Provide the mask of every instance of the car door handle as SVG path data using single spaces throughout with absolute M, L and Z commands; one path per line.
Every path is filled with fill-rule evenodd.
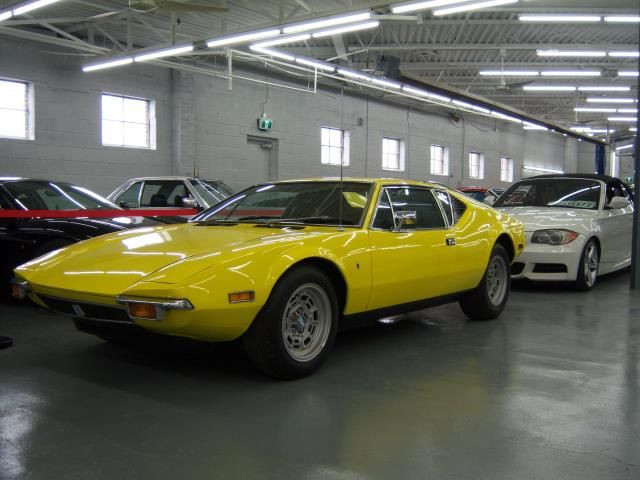
M 450 238 L 446 238 L 446 245 L 449 246 L 455 246 L 456 244 L 455 238 L 454 238 L 448 237 Z

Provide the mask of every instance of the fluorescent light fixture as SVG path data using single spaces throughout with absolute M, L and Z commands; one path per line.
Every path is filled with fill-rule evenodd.
M 592 98 L 587 98 L 586 101 L 590 103 L 634 103 L 635 101 L 634 99 L 630 98 L 617 98 L 597 97 L 590 97 Z
M 473 106 L 470 103 L 454 99 L 453 101 L 452 99 L 452 103 L 461 107 L 469 109 L 472 109 Z
M 526 91 L 575 91 L 577 87 L 573 86 L 564 86 L 542 85 L 526 85 L 521 88 Z
M 609 133 L 613 133 L 616 131 L 613 129 L 593 129 L 593 128 L 589 130 L 591 133 L 598 134 Z
M 636 122 L 638 118 L 634 117 L 608 117 L 608 121 L 611 122 Z
M 503 113 L 495 111 L 491 111 L 490 114 L 498 118 L 505 120 L 510 121 L 521 124 L 522 120 L 518 119 L 518 118 L 503 114 Z
M 629 145 L 619 146 L 621 147 L 616 147 L 616 151 L 631 148 L 635 145 L 633 144 L 627 144 Z
M 126 57 L 124 58 L 116 59 L 94 64 L 87 65 L 82 67 L 83 72 L 88 72 L 110 68 L 129 64 L 133 62 L 133 57 Z
M 572 51 L 556 50 L 537 50 L 537 55 L 543 57 L 560 57 L 564 56 L 575 57 L 604 57 L 607 55 L 606 51 L 599 51 L 577 50 Z
M 288 61 L 294 61 L 295 57 L 291 55 L 274 50 L 269 49 L 253 45 L 252 44 L 249 48 L 254 51 L 264 54 L 269 55 L 273 57 Z
M 577 88 L 580 91 L 630 91 L 630 87 L 628 86 L 581 86 Z
M 523 128 L 526 130 L 539 130 L 548 131 L 548 128 L 543 126 L 526 121 L 523 121 Z
M 380 22 L 376 20 L 357 24 L 349 25 L 344 26 L 332 29 L 320 31 L 312 34 L 312 38 L 319 38 L 336 35 L 340 34 L 354 31 L 358 31 L 378 27 Z
M 437 100 L 446 103 L 448 103 L 452 100 L 448 97 L 440 95 L 430 92 L 418 89 L 405 85 L 403 85 L 402 88 L 405 92 L 421 96 L 425 96 L 431 99 Z
M 273 40 L 271 40 L 254 44 L 256 46 L 263 48 L 279 45 L 294 43 L 307 40 L 312 37 L 310 34 L 301 34 L 297 35 L 281 36 Z
M 8 11 L 0 13 L 0 21 L 2 21 L 11 18 L 13 15 L 12 11 Z
M 638 71 L 624 70 L 619 70 L 618 72 L 618 76 L 627 77 L 637 77 L 638 75 Z
M 488 0 L 490 1 L 485 1 L 473 3 L 464 3 L 463 5 L 455 6 L 436 10 L 432 11 L 434 16 L 440 16 L 457 13 L 499 6 L 516 3 L 520 0 Z
M 570 127 L 571 130 L 574 131 L 582 133 L 586 132 L 591 131 L 591 127 L 575 126 L 574 127 Z
M 371 82 L 388 88 L 399 89 L 401 88 L 401 84 L 388 80 L 382 78 L 378 78 L 372 77 Z
M 294 24 L 283 27 L 283 33 L 288 34 L 295 33 L 346 24 L 369 19 L 371 16 L 371 11 L 361 12 L 345 15 L 341 15 L 317 19 L 309 21 Z
M 534 171 L 544 172 L 551 173 L 562 174 L 565 172 L 562 170 L 538 167 L 523 165 L 523 169 L 525 170 Z
M 623 57 L 636 58 L 640 57 L 640 52 L 636 51 L 611 51 L 607 54 L 611 57 Z
M 490 110 L 473 104 L 471 108 L 476 111 L 481 112 L 486 114 L 490 114 Z
M 191 52 L 194 48 L 192 44 L 188 45 L 178 46 L 158 50 L 134 56 L 134 60 L 137 62 L 142 62 L 159 58 L 178 55 L 184 53 Z
M 29 2 L 23 5 L 13 9 L 13 15 L 16 16 L 41 8 L 60 1 L 61 0 L 38 0 L 33 2 Z
M 629 131 L 633 132 L 637 132 L 637 127 L 629 127 Z
M 470 0 L 429 0 L 431 1 L 411 2 L 406 2 L 398 4 L 391 5 L 391 10 L 393 14 L 403 13 L 427 9 L 435 7 L 450 5 L 458 3 L 462 3 Z
M 539 76 L 539 72 L 530 70 L 507 70 L 503 71 L 495 70 L 486 70 L 482 71 L 479 71 L 479 75 L 484 76 Z
M 280 29 L 270 29 L 266 30 L 254 31 L 218 37 L 206 41 L 209 48 L 241 43 L 256 40 L 274 37 L 281 33 Z
M 640 16 L 632 15 L 622 15 L 618 16 L 605 16 L 604 19 L 605 22 L 622 23 L 640 23 Z
M 583 15 L 561 14 L 519 14 L 519 20 L 525 22 L 561 22 L 565 23 L 572 22 L 597 22 L 601 21 L 602 16 L 592 15 Z
M 358 80 L 369 81 L 371 78 L 367 75 L 350 70 L 346 69 L 339 68 L 338 73 L 346 77 L 356 79 Z
M 600 76 L 602 71 L 596 70 L 547 70 L 540 72 L 542 76 L 570 76 L 591 77 Z
M 635 108 L 618 108 L 617 111 L 617 113 L 637 113 L 637 109 Z
M 590 112 L 611 113 L 616 113 L 617 109 L 615 108 L 609 108 L 587 107 L 577 107 L 573 109 L 576 112 Z
M 320 70 L 331 72 L 335 72 L 335 66 L 326 63 L 299 57 L 295 58 L 296 63 L 300 63 L 300 64 L 316 68 Z

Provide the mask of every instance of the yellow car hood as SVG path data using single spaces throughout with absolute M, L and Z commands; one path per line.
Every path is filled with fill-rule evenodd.
M 97 237 L 45 255 L 18 267 L 15 272 L 33 284 L 61 290 L 79 291 L 104 296 L 118 295 L 135 283 L 141 280 L 166 283 L 177 283 L 192 275 L 212 266 L 227 252 L 241 252 L 268 244 L 294 241 L 314 234 L 310 232 L 276 228 L 272 229 L 250 225 L 222 226 L 208 226 L 193 224 L 181 224 L 162 227 L 136 229 Z

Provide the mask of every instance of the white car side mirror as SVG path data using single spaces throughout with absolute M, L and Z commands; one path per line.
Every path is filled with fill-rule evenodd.
M 484 198 L 483 202 L 488 205 L 491 206 L 495 203 L 496 199 L 496 197 L 492 195 L 488 195 Z
M 608 208 L 613 209 L 621 209 L 626 208 L 629 204 L 629 202 L 627 198 L 619 196 L 614 196 L 609 202 L 608 204 Z

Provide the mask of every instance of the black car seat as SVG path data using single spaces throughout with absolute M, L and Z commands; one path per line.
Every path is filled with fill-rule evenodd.
M 155 194 L 151 196 L 149 206 L 152 207 L 166 207 L 167 205 L 167 200 L 165 196 L 160 194 Z

